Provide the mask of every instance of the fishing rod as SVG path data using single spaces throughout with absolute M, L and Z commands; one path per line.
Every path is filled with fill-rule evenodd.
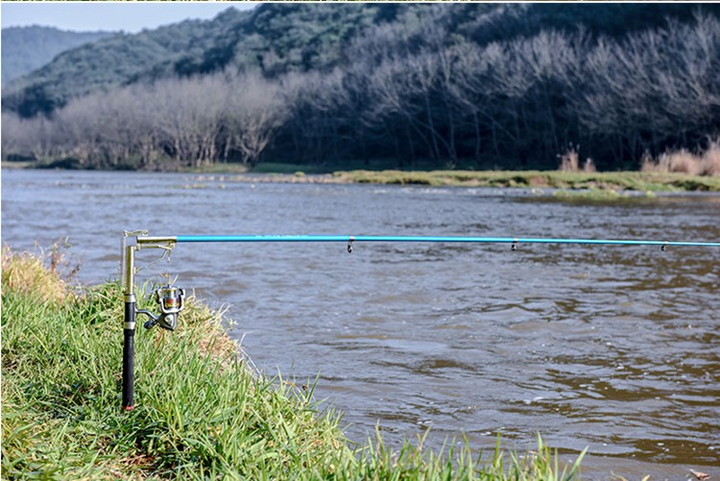
M 171 239 L 177 243 L 235 242 L 346 242 L 350 244 L 357 242 L 419 242 L 442 243 L 478 243 L 541 244 L 578 244 L 601 245 L 645 245 L 665 247 L 672 246 L 720 247 L 720 242 L 702 242 L 643 240 L 595 239 L 551 238 L 525 238 L 491 237 L 435 236 L 361 236 L 339 235 L 182 235 L 165 239 Z M 156 241 L 164 238 L 148 238 L 148 242 Z
M 134 406 L 134 339 L 137 314 L 144 314 L 150 319 L 143 326 L 148 329 L 156 325 L 167 330 L 174 331 L 177 326 L 178 317 L 184 306 L 185 291 L 169 284 L 155 290 L 155 299 L 160 309 L 159 315 L 144 309 L 137 309 L 134 288 L 134 278 L 138 270 L 135 266 L 136 252 L 145 249 L 162 249 L 162 256 L 156 262 L 169 256 L 173 248 L 180 243 L 345 243 L 347 252 L 352 254 L 354 244 L 363 242 L 396 243 L 490 243 L 509 244 L 514 252 L 519 244 L 561 244 L 594 245 L 659 246 L 663 252 L 669 247 L 720 247 L 720 242 L 648 240 L 553 238 L 469 237 L 457 236 L 364 236 L 342 235 L 201 235 L 149 236 L 147 231 L 141 231 L 125 231 L 122 241 L 122 282 L 125 306 L 122 384 L 123 388 L 122 403 L 123 410 L 132 410 Z

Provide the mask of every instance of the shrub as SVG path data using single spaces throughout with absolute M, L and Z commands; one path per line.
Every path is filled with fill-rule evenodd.
M 583 166 L 583 172 L 588 173 L 593 173 L 597 172 L 596 166 L 591 158 L 587 158 Z
M 664 153 L 660 156 L 658 164 L 661 172 L 680 173 L 690 175 L 699 175 L 701 171 L 700 159 L 685 149 L 682 149 L 678 151 Z
M 714 176 L 720 176 L 720 138 L 710 141 L 709 146 L 702 158 L 701 167 L 701 175 Z
M 648 173 L 652 173 L 659 172 L 659 166 L 657 162 L 653 159 L 650 153 L 646 150 L 643 154 L 641 160 L 640 168 L 641 172 Z
M 560 171 L 565 172 L 579 172 L 579 156 L 576 148 L 572 146 L 571 145 L 567 151 L 564 154 L 560 155 L 561 162 L 559 168 Z
M 674 151 L 667 151 L 659 156 L 658 160 L 654 160 L 650 154 L 646 151 L 641 160 L 641 171 L 648 173 L 677 173 L 696 176 L 720 176 L 720 139 L 716 139 L 709 142 L 708 148 L 702 155 L 698 154 L 694 154 L 685 149 Z

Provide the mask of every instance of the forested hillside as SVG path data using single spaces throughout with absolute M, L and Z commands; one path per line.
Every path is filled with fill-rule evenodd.
M 65 31 L 49 27 L 32 26 L 28 27 L 13 27 L 2 29 L 2 85 L 6 86 L 10 82 L 50 62 L 55 56 L 64 51 L 111 36 L 112 32 L 75 32 Z
M 66 164 L 82 167 L 167 169 L 224 162 L 270 161 L 341 166 L 349 160 L 368 164 L 380 158 L 398 167 L 555 168 L 558 155 L 572 146 L 602 169 L 636 168 L 643 153 L 656 154 L 670 148 L 700 149 L 720 135 L 720 5 L 664 4 L 285 4 L 273 3 L 240 13 L 231 8 L 211 21 L 191 21 L 138 34 L 110 38 L 66 52 L 44 68 L 14 84 L 3 93 L 3 155 L 39 159 L 65 159 Z

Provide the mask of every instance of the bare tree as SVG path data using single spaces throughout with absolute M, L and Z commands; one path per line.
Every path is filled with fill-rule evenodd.
M 283 104 L 279 85 L 268 81 L 256 74 L 234 76 L 228 80 L 229 94 L 226 100 L 224 123 L 229 148 L 240 152 L 243 163 L 254 165 L 258 162 L 259 157 L 272 139 L 277 130 L 285 120 L 287 113 L 286 108 Z
M 199 166 L 212 163 L 217 157 L 217 140 L 227 106 L 227 88 L 222 76 L 208 76 L 210 77 L 165 80 L 154 85 L 155 102 L 161 115 L 156 116 L 159 132 L 169 151 L 178 165 L 186 165 Z

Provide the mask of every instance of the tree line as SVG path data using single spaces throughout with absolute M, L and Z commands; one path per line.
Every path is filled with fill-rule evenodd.
M 342 167 L 344 162 L 361 161 L 369 165 L 381 158 L 398 168 L 557 168 L 558 155 L 572 147 L 602 170 L 637 168 L 643 153 L 658 154 L 669 148 L 698 150 L 720 135 L 720 22 L 713 16 L 698 14 L 688 23 L 669 21 L 666 26 L 636 32 L 621 38 L 594 35 L 586 31 L 543 29 L 535 35 L 482 44 L 455 32 L 451 17 L 440 6 L 414 11 L 412 21 L 375 24 L 353 39 L 344 52 L 349 61 L 326 70 L 294 71 L 268 77 L 261 70 L 243 71 L 230 68 L 211 74 L 140 82 L 73 100 L 47 117 L 22 118 L 11 112 L 2 113 L 2 149 L 4 158 L 61 159 L 81 168 L 133 168 L 162 170 L 236 161 L 251 165 L 263 161 Z M 272 51 L 263 58 L 269 64 Z

